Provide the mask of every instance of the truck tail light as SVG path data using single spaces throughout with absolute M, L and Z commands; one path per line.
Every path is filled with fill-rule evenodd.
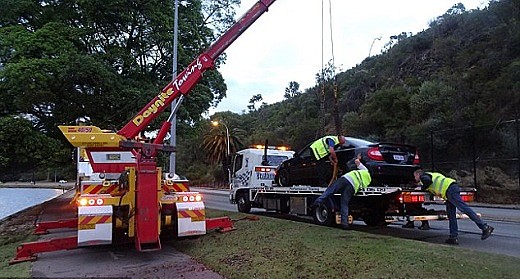
M 461 197 L 464 202 L 473 202 L 474 200 L 474 193 L 470 192 L 463 192 L 462 194 L 461 192 Z
M 404 192 L 399 195 L 399 199 L 398 197 L 400 203 L 420 203 L 425 202 L 425 197 L 423 193 Z
M 416 151 L 413 162 L 413 164 L 417 164 L 416 165 L 420 164 L 420 160 L 419 153 L 420 152 Z
M 380 152 L 378 147 L 373 147 L 369 149 L 368 148 L 367 154 L 370 159 L 377 161 L 384 161 L 384 159 L 381 153 Z
M 255 172 L 270 172 L 274 169 L 273 168 L 265 167 L 255 167 Z

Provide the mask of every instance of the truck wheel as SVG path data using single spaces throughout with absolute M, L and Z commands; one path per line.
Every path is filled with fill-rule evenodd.
M 289 185 L 289 181 L 288 174 L 287 170 L 281 170 L 278 180 L 278 184 L 283 187 L 288 187 L 292 185 Z
M 251 207 L 251 205 L 248 199 L 246 194 L 240 194 L 237 199 L 237 209 L 239 212 L 246 213 L 250 213 Z
M 387 225 L 386 221 L 385 220 L 385 216 L 384 212 L 375 210 L 377 211 L 372 211 L 364 213 L 362 218 L 363 218 L 364 223 L 369 226 L 383 226 Z
M 335 216 L 331 209 L 331 207 L 324 203 L 321 203 L 320 205 L 314 208 L 313 217 L 315 223 L 321 225 L 325 225 L 327 226 L 332 225 L 335 218 Z

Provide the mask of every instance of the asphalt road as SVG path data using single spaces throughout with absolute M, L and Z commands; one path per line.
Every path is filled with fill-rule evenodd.
M 477 207 L 472 208 L 483 216 L 481 217 L 495 228 L 493 235 L 485 241 L 480 240 L 481 231 L 470 219 L 462 219 L 458 221 L 459 227 L 459 248 L 469 249 L 491 253 L 520 257 L 520 209 Z M 355 221 L 353 227 L 354 230 L 362 231 L 374 234 L 386 235 L 408 239 L 412 239 L 432 243 L 445 245 L 444 241 L 448 237 L 449 233 L 448 221 L 430 221 L 431 230 L 423 231 L 416 228 L 412 229 L 402 228 L 403 222 L 398 222 L 391 224 L 386 227 L 369 227 L 360 221 Z M 226 191 L 216 190 L 196 189 L 204 194 L 204 198 L 206 207 L 216 209 L 237 212 L 236 205 L 229 203 L 229 199 Z M 295 219 L 294 215 L 269 213 L 261 209 L 252 209 L 252 213 L 271 217 Z M 303 222 L 311 222 L 310 218 L 296 218 Z M 416 222 L 416 226 L 420 225 L 420 222 Z M 442 208 L 445 206 L 436 206 Z

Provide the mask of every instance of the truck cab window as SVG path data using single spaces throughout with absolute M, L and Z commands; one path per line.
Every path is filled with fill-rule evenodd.
M 234 159 L 233 176 L 236 172 L 236 171 L 240 170 L 242 167 L 243 155 L 241 154 L 237 154 Z

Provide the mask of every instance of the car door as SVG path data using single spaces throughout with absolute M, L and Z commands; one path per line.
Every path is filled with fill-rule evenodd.
M 307 147 L 303 149 L 293 158 L 293 162 L 290 168 L 290 180 L 292 184 L 297 185 L 313 185 L 318 183 L 317 178 L 317 162 L 312 151 L 308 145 Z

